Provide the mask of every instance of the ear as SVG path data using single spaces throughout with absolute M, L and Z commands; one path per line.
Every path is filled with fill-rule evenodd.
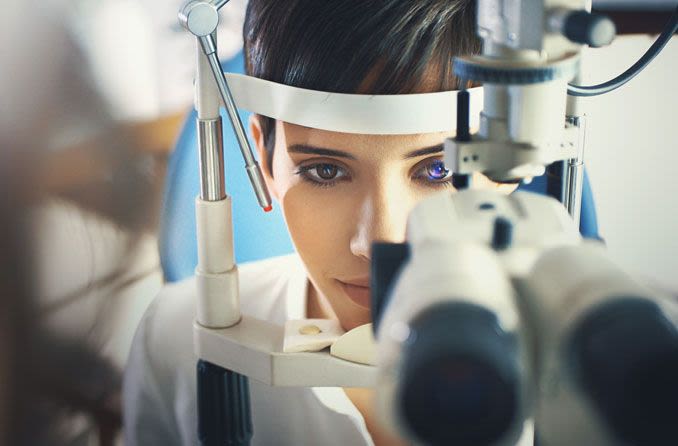
M 264 142 L 264 137 L 259 117 L 253 113 L 249 119 L 249 123 L 250 133 L 254 142 L 263 176 L 269 191 L 272 197 L 279 201 L 279 197 L 273 180 L 272 171 L 273 166 L 269 164 L 269 157 Z

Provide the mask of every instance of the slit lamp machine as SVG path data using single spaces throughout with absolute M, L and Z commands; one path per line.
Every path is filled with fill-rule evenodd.
M 201 192 L 196 201 L 199 264 L 196 269 L 198 297 L 194 339 L 197 356 L 199 440 L 202 445 L 248 445 L 253 435 L 248 392 L 248 378 L 273 386 L 375 387 L 379 414 L 385 426 L 419 445 L 514 445 L 529 431 L 531 443 L 547 446 L 574 445 L 678 445 L 678 303 L 629 276 L 609 258 L 600 242 L 583 240 L 579 233 L 586 122 L 580 106 L 582 99 L 610 92 L 628 82 L 659 53 L 677 29 L 678 11 L 673 14 L 663 33 L 640 60 L 617 78 L 596 86 L 580 86 L 580 49 L 608 45 L 615 37 L 615 25 L 606 17 L 592 13 L 586 0 L 477 0 L 477 32 L 483 43 L 482 55 L 454 59 L 455 74 L 463 81 L 482 82 L 483 88 L 420 95 L 380 96 L 337 94 L 300 89 L 240 75 L 223 73 L 217 55 L 216 28 L 226 0 L 189 2 L 180 9 L 179 21 L 197 40 L 196 108 L 199 140 Z M 368 134 L 405 134 L 456 130 L 456 136 L 445 141 L 445 164 L 454 174 L 455 193 L 443 192 L 420 203 L 409 216 L 406 244 L 375 243 L 372 253 L 372 315 L 378 353 L 376 366 L 356 364 L 326 353 L 282 353 L 283 327 L 241 315 L 231 222 L 231 198 L 225 191 L 221 105 L 225 108 L 261 209 L 270 210 L 271 201 L 236 108 L 319 129 Z M 481 172 L 498 182 L 521 182 L 548 173 L 550 198 L 518 191 L 510 196 L 472 189 L 472 173 Z

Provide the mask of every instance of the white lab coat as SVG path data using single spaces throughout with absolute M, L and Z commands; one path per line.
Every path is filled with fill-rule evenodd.
M 193 352 L 192 329 L 196 291 L 195 280 L 190 279 L 180 283 L 166 286 L 148 309 L 136 333 L 125 376 L 124 391 L 125 440 L 128 446 L 177 445 L 197 445 L 196 379 L 195 375 L 196 359 Z M 357 446 L 373 444 L 362 415 L 350 401 L 341 388 L 273 388 L 250 380 L 250 387 L 254 434 L 252 446 L 289 445 Z M 239 268 L 242 313 L 283 325 L 286 320 L 305 318 L 307 286 L 308 280 L 303 265 L 296 254 L 243 265 Z

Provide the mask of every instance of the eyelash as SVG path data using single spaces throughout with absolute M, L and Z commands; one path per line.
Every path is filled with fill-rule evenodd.
M 322 188 L 329 188 L 335 186 L 337 183 L 350 180 L 350 177 L 345 168 L 336 164 L 328 162 L 318 162 L 299 167 L 296 174 L 300 176 L 302 180 L 307 182 L 314 186 Z M 420 174 L 413 177 L 415 181 L 420 182 L 423 186 L 437 188 L 452 186 L 452 176 L 448 171 L 448 175 L 444 179 L 438 180 L 432 180 L 426 179 L 426 173 Z M 337 170 L 337 172 L 343 172 L 343 175 L 337 179 L 327 180 L 323 180 L 310 172 L 317 171 L 321 167 L 328 167 L 328 166 Z M 421 161 L 415 168 L 415 172 L 420 172 L 428 168 L 434 163 L 438 162 L 442 163 L 442 160 L 436 158 Z

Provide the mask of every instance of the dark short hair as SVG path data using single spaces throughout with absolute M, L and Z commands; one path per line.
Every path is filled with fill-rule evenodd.
M 475 34 L 475 0 L 249 0 L 244 30 L 246 72 L 251 76 L 296 87 L 338 93 L 391 94 L 419 93 L 452 90 L 458 88 L 458 82 L 452 71 L 452 57 L 479 53 L 480 43 Z M 261 125 L 270 168 L 275 138 L 275 120 L 261 116 Z

